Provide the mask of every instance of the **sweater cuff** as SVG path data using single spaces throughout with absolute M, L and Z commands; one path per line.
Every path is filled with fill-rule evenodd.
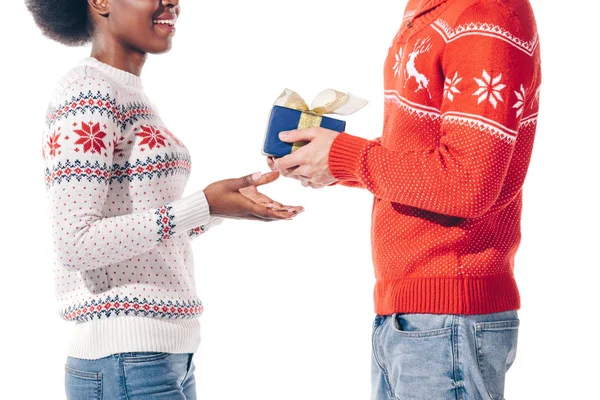
M 340 181 L 350 181 L 348 180 L 358 181 L 359 177 L 358 167 L 362 152 L 368 142 L 366 139 L 350 135 L 342 131 L 335 139 L 330 150 L 329 157 L 329 166 L 332 176 Z
M 171 203 L 171 211 L 174 217 L 175 229 L 178 232 L 183 232 L 195 227 L 197 227 L 208 223 L 210 219 L 210 210 L 208 202 L 203 191 L 198 191 L 198 192 Z
M 204 231 L 208 231 L 211 228 L 219 225 L 223 223 L 224 219 L 225 218 L 219 217 L 212 217 L 212 215 L 209 219 L 208 223 L 207 223 L 202 226 L 204 230 Z

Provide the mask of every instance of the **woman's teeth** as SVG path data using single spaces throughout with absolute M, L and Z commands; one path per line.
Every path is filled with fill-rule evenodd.
M 171 26 L 174 26 L 176 21 L 174 20 L 154 20 L 153 22 L 156 24 L 163 24 Z

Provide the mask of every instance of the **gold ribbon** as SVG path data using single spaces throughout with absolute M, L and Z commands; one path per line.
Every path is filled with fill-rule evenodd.
M 343 93 L 329 88 L 321 93 L 314 99 L 310 109 L 304 99 L 295 92 L 289 89 L 285 89 L 275 102 L 274 105 L 285 107 L 301 111 L 302 112 L 298 126 L 298 129 L 306 129 L 314 127 L 320 127 L 323 115 L 327 114 L 350 115 L 364 107 L 368 102 L 349 93 Z M 292 148 L 292 153 L 309 142 L 294 142 Z

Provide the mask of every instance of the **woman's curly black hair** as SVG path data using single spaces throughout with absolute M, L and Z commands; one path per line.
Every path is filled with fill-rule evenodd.
M 86 44 L 91 41 L 92 26 L 88 10 L 88 2 L 85 0 L 24 0 L 28 9 L 32 14 L 36 24 L 41 30 L 44 35 L 60 43 L 70 46 L 78 46 Z

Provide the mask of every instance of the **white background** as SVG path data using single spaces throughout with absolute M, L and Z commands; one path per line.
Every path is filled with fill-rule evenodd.
M 202 344 L 196 358 L 199 399 L 369 399 L 373 275 L 370 254 L 370 193 L 356 189 L 332 188 L 316 191 L 282 179 L 264 190 L 280 201 L 305 206 L 307 211 L 295 221 L 270 224 L 230 221 L 194 242 L 199 293 L 205 304 Z M 150 56 L 143 73 L 144 85 L 168 125 L 191 149 L 194 168 L 186 193 L 201 189 L 213 181 L 267 169 L 260 151 L 269 106 L 286 86 L 309 99 L 328 87 L 349 91 L 371 101 L 367 108 L 348 119 L 348 132 L 370 138 L 380 136 L 383 103 L 382 66 L 390 42 L 401 22 L 405 1 L 306 0 L 300 3 L 279 0 L 184 1 L 173 50 L 168 55 Z M 599 246 L 598 189 L 599 110 L 598 47 L 598 5 L 593 1 L 533 0 L 542 42 L 544 80 L 536 145 L 524 192 L 523 241 L 516 262 L 516 273 L 522 296 L 521 327 L 517 360 L 507 377 L 506 397 L 511 400 L 548 399 L 590 399 L 597 395 L 599 350 L 597 325 Z M 88 48 L 67 49 L 42 37 L 21 2 L 14 2 L 0 27 L 3 36 L 1 101 L 2 245 L 0 305 L 2 310 L 1 399 L 63 399 L 63 366 L 72 326 L 59 318 L 54 300 L 51 243 L 43 177 L 41 131 L 50 91 L 58 78 L 89 52 Z

